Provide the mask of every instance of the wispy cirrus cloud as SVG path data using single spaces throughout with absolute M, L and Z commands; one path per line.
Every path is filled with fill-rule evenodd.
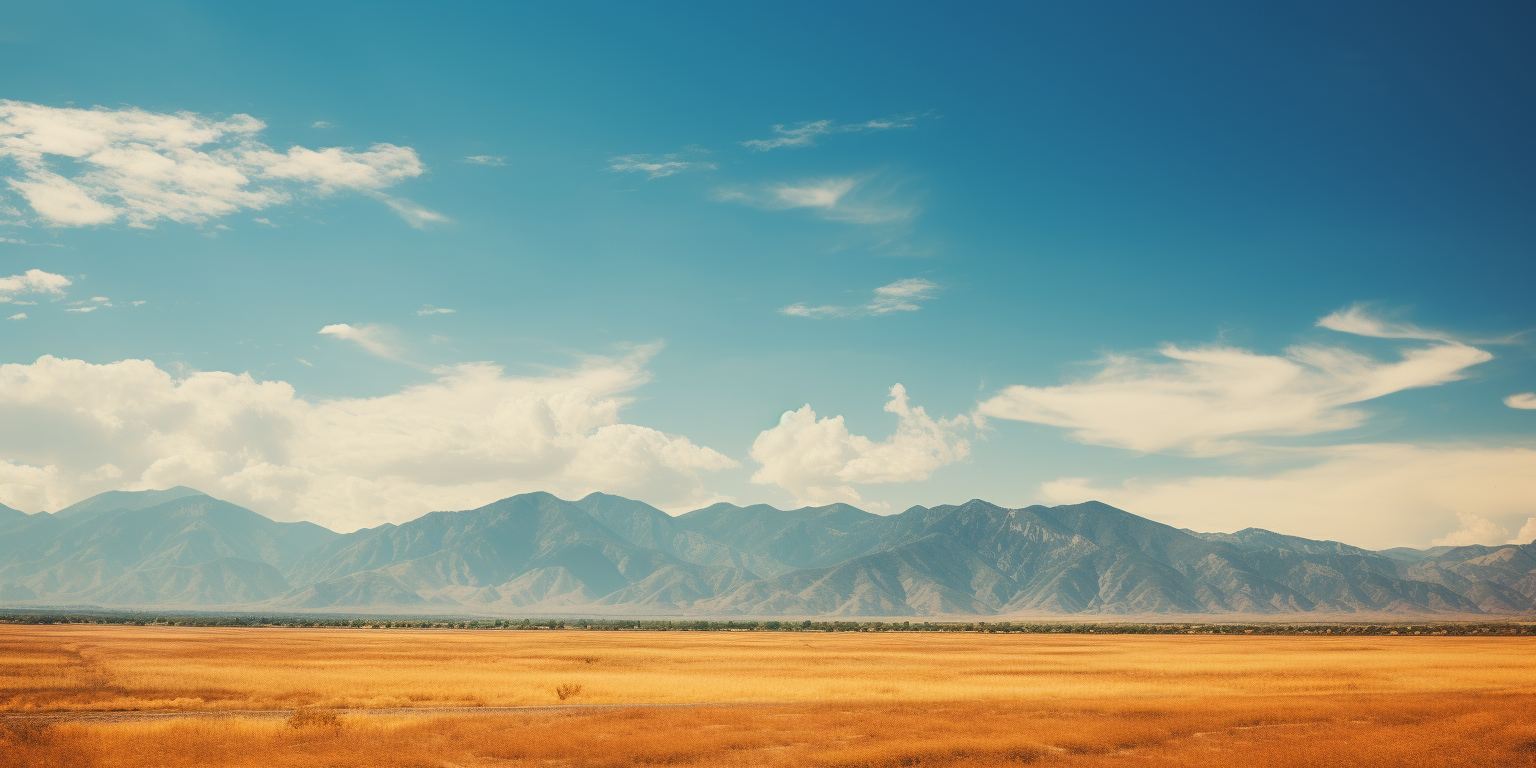
M 911 219 L 916 214 L 916 206 L 896 200 L 895 185 L 878 186 L 868 177 L 831 177 L 755 187 L 724 188 L 716 191 L 715 196 L 717 200 L 737 202 L 766 210 L 804 209 L 825 220 L 868 225 L 893 224 Z
M 755 152 L 784 148 L 792 148 L 814 146 L 819 138 L 837 134 L 888 130 L 913 127 L 920 115 L 906 115 L 849 124 L 839 124 L 832 120 L 804 121 L 790 126 L 782 124 L 773 126 L 774 137 L 744 141 L 740 143 Z
M 648 154 L 634 154 L 610 158 L 610 170 L 622 173 L 645 173 L 649 179 L 661 178 L 690 171 L 712 170 L 716 168 L 716 164 L 707 162 L 683 160 L 681 155 L 675 154 L 652 155 Z
M 786 315 L 820 319 L 825 318 L 887 315 L 896 312 L 909 312 L 921 309 L 918 301 L 930 299 L 940 286 L 924 278 L 907 278 L 873 289 L 873 299 L 866 304 L 854 306 L 829 305 L 809 306 L 801 302 L 781 308 L 778 312 Z
M 1368 414 L 1348 406 L 1404 390 L 1438 385 L 1464 378 L 1466 369 L 1493 358 L 1490 353 L 1438 334 L 1416 330 L 1411 337 L 1403 330 L 1362 314 L 1335 314 L 1321 320 L 1325 327 L 1361 335 L 1434 341 L 1429 345 L 1403 349 L 1398 361 L 1382 361 L 1338 346 L 1306 345 L 1291 347 L 1282 355 L 1264 355 L 1233 347 L 1215 346 L 1187 348 L 1167 344 L 1154 355 L 1113 354 L 1100 359 L 1098 372 L 1084 381 L 1052 387 L 1010 386 L 979 405 L 979 415 L 1063 427 L 1079 442 L 1143 451 L 1202 456 L 1228 454 L 1250 447 L 1244 440 L 1258 437 L 1311 435 L 1361 426 Z
M 487 166 L 503 166 L 507 165 L 505 156 L 479 155 L 474 156 L 468 156 L 463 159 L 465 163 L 482 165 Z
M 422 174 L 425 169 L 414 149 L 380 142 L 361 152 L 341 147 L 314 149 L 296 146 L 280 152 L 257 140 L 266 124 L 246 114 L 219 119 L 188 112 L 158 113 L 131 107 L 76 109 L 0 100 L 0 168 L 7 170 L 6 185 L 23 200 L 37 222 L 54 227 L 98 226 L 122 221 L 135 228 L 152 228 L 161 222 L 199 223 L 244 210 L 261 210 L 305 196 L 331 196 L 351 192 L 368 194 L 386 203 L 415 227 L 447 218 L 416 205 L 384 194 L 383 190 Z
M 416 311 L 417 316 L 424 316 L 438 314 L 449 314 L 456 313 L 455 309 L 436 307 L 427 303 L 422 309 Z
M 354 342 L 370 353 L 389 360 L 415 365 L 402 357 L 405 350 L 394 341 L 392 329 L 376 324 L 361 324 L 355 325 L 343 323 L 324 326 L 318 333 L 335 338 Z

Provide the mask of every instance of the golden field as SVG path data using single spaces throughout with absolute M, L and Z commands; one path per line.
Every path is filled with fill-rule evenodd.
M 793 766 L 1008 765 L 1536 765 L 1536 642 L 1529 638 L 795 633 L 358 630 L 0 625 L 0 765 L 456 766 Z M 708 706 L 590 708 L 429 716 L 348 712 L 298 727 L 279 717 L 188 717 L 152 721 L 39 723 L 38 713 L 137 710 L 250 710 L 553 706 L 584 705 L 704 704 Z

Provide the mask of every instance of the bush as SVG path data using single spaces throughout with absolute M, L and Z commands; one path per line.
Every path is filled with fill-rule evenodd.
M 567 684 L 558 685 L 555 689 L 555 693 L 560 701 L 564 701 L 579 694 L 582 690 L 582 686 L 578 684 Z
M 341 721 L 339 716 L 335 711 L 305 708 L 299 708 L 287 720 L 287 726 L 296 729 L 309 729 L 328 730 L 334 732 L 341 730 Z

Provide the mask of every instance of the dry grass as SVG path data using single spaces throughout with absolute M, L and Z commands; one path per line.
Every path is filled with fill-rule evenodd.
M 428 632 L 94 627 L 0 627 L 0 766 L 562 766 L 976 766 L 1026 763 L 1057 766 L 1153 766 L 1536 765 L 1536 642 L 1526 638 L 1394 637 L 1390 638 L 547 632 Z M 251 709 L 307 707 L 287 720 L 183 718 L 151 722 L 28 724 L 3 721 L 3 710 Z M 721 706 L 574 710 L 489 716 L 391 717 L 329 711 L 341 707 L 556 704 L 560 686 L 580 686 L 580 703 L 721 702 Z

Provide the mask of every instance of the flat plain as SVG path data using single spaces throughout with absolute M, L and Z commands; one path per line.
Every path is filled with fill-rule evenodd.
M 0 625 L 0 764 L 34 766 L 911 766 L 1051 765 L 1102 766 L 1536 765 L 1536 640 L 1527 637 L 1050 635 L 950 633 L 677 632 L 319 629 Z M 128 712 L 168 714 L 151 720 Z

